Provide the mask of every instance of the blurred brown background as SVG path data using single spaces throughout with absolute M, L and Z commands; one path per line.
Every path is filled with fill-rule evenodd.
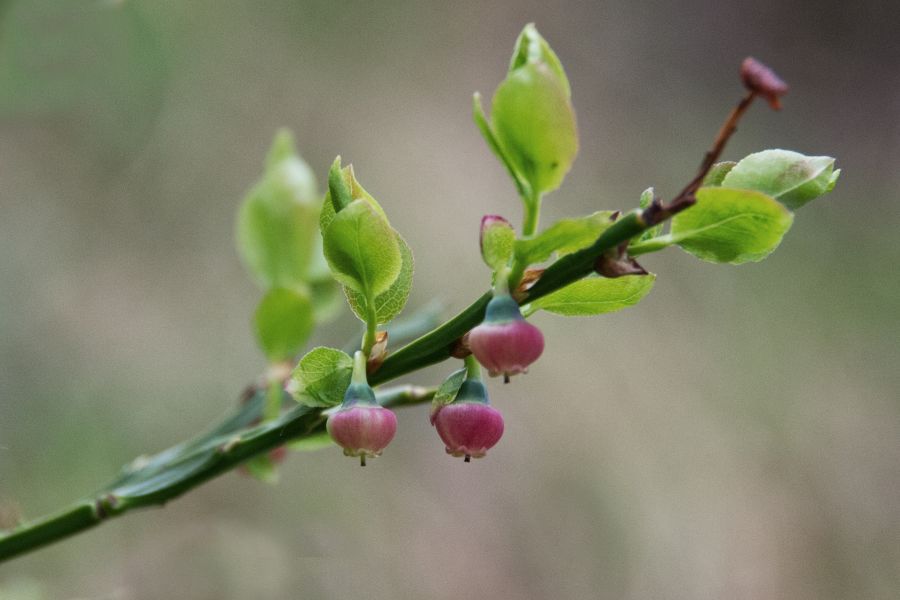
M 731 159 L 771 146 L 836 156 L 844 173 L 835 192 L 801 211 L 780 249 L 766 262 L 738 267 L 707 265 L 673 249 L 644 261 L 660 276 L 653 294 L 632 310 L 592 319 L 536 316 L 548 339 L 546 354 L 526 378 L 490 389 L 507 422 L 507 435 L 487 459 L 469 465 L 446 457 L 423 408 L 402 412 L 400 434 L 384 456 L 362 471 L 336 449 L 290 456 L 277 489 L 230 474 L 159 510 L 136 514 L 0 567 L 2 600 L 90 599 L 470 598 L 897 598 L 900 593 L 900 383 L 897 370 L 900 153 L 900 12 L 894 2 L 543 2 L 111 1 L 5 0 L 0 12 L 0 505 L 33 518 L 101 486 L 125 461 L 188 437 L 224 413 L 265 365 L 253 342 L 248 319 L 259 297 L 233 251 L 233 219 L 238 203 L 255 178 L 276 127 L 293 127 L 301 152 L 321 176 L 340 152 L 416 251 L 417 269 L 411 309 L 437 296 L 458 310 L 488 284 L 476 247 L 478 220 L 487 211 L 520 218 L 514 189 L 470 122 L 471 92 L 490 95 L 504 75 L 515 37 L 526 22 L 534 21 L 569 70 L 581 134 L 581 154 L 563 188 L 548 198 L 543 223 L 601 208 L 630 208 L 648 184 L 669 197 L 692 175 L 706 146 L 740 91 L 736 67 L 748 53 L 770 63 L 794 86 L 780 114 L 755 105 L 726 154 Z M 350 315 L 316 334 L 315 343 L 342 344 L 357 327 Z M 445 365 L 412 378 L 433 384 L 452 367 Z

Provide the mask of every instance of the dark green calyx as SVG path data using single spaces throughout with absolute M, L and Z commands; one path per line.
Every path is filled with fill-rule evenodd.
M 454 403 L 468 402 L 488 404 L 489 402 L 486 389 L 482 382 L 474 379 L 466 379 L 460 387 L 455 399 Z
M 519 307 L 515 300 L 510 295 L 498 295 L 491 300 L 486 308 L 484 323 L 493 324 L 500 324 L 514 321 L 523 320 Z
M 342 405 L 342 408 L 348 408 L 356 405 L 371 406 L 378 406 L 373 389 L 368 384 L 360 383 L 351 383 L 346 391 Z

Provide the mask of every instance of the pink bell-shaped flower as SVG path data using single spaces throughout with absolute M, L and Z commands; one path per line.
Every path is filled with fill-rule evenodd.
M 522 316 L 517 303 L 507 294 L 494 296 L 487 307 L 484 321 L 469 332 L 468 343 L 471 351 L 482 365 L 487 368 L 491 377 L 503 374 L 506 381 L 512 375 L 526 372 L 529 365 L 538 359 L 544 349 L 544 339 L 540 330 L 535 326 L 527 322 Z
M 346 456 L 359 457 L 361 466 L 366 466 L 366 458 L 378 457 L 395 436 L 397 425 L 397 418 L 393 412 L 377 404 L 373 389 L 365 382 L 365 358 L 358 351 L 356 363 L 362 363 L 354 367 L 354 379 L 349 386 L 339 409 L 328 417 L 326 428 L 333 441 L 343 448 Z
M 470 462 L 470 458 L 480 458 L 501 439 L 504 429 L 504 421 L 501 413 L 489 405 L 485 388 L 482 382 L 474 379 L 467 379 L 460 388 L 456 398 L 453 402 L 439 406 L 431 413 L 431 421 L 445 445 L 447 454 L 457 457 L 465 457 L 465 462 Z

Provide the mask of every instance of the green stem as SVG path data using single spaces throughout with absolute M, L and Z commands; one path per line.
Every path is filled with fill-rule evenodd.
M 534 192 L 523 198 L 525 212 L 523 222 L 523 237 L 528 238 L 535 235 L 538 228 L 542 198 L 542 194 L 538 192 Z
M 283 383 L 275 378 L 271 378 L 268 383 L 267 388 L 266 400 L 264 409 L 262 419 L 266 421 L 271 420 L 278 417 L 281 412 L 282 405 Z
M 466 378 L 469 379 L 480 381 L 482 380 L 482 369 L 480 364 L 474 356 L 471 354 L 465 357 L 464 361 L 466 369 Z
M 366 299 L 367 314 L 366 325 L 366 330 L 362 345 L 362 351 L 367 359 L 370 356 L 377 339 L 377 316 L 374 304 L 374 298 L 372 294 L 367 294 Z
M 367 368 L 367 355 L 362 351 L 355 351 L 353 359 L 353 367 L 351 381 L 352 384 L 359 384 L 368 385 L 366 370 Z

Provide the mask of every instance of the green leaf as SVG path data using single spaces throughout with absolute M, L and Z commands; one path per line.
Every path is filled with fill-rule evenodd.
M 796 209 L 814 199 L 831 191 L 841 171 L 834 171 L 834 158 L 823 156 L 811 157 L 792 151 L 775 149 L 754 153 L 739 161 L 723 180 L 722 186 L 760 191 L 778 200 L 789 208 Z
M 560 220 L 533 238 L 515 241 L 515 252 L 517 260 L 526 265 L 542 262 L 548 259 L 556 252 L 560 254 L 567 254 L 591 245 L 609 227 L 613 224 L 612 217 L 614 213 L 610 211 L 599 211 L 581 218 Z
M 236 224 L 237 249 L 246 267 L 264 289 L 278 287 L 291 288 L 300 287 L 304 284 L 314 250 L 314 235 L 321 204 L 316 188 L 315 178 L 309 166 L 293 153 L 288 134 L 281 131 L 273 144 L 262 179 L 252 188 L 240 207 Z
M 639 242 L 659 236 L 662 232 L 665 223 L 661 223 L 648 229 L 638 237 Z M 642 209 L 646 209 L 652 202 L 655 196 L 655 192 L 653 186 L 645 190 L 641 195 L 639 202 L 639 207 Z
M 688 252 L 704 260 L 713 262 L 737 264 L 762 260 L 775 249 L 791 226 L 793 219 L 792 213 L 772 198 L 757 191 L 716 187 L 709 187 L 698 190 L 696 205 L 676 215 L 672 220 L 671 233 L 667 237 Z
M 439 387 L 433 398 L 432 405 L 432 412 L 441 406 L 449 404 L 455 400 L 460 388 L 465 380 L 467 372 L 466 367 L 453 372 L 443 381 Z
M 566 316 L 586 316 L 614 312 L 638 303 L 652 289 L 656 275 L 631 275 L 611 279 L 600 277 L 592 277 L 584 278 L 532 302 L 529 310 L 540 309 Z
M 376 320 L 378 324 L 384 324 L 395 318 L 404 308 L 410 293 L 414 268 L 414 262 L 411 249 L 403 238 L 395 232 L 400 250 L 402 263 L 399 274 L 389 288 L 374 299 Z M 366 299 L 363 294 L 344 286 L 344 292 L 351 309 L 363 322 L 367 322 L 367 313 Z
M 723 185 L 723 180 L 734 167 L 737 163 L 730 161 L 725 161 L 713 164 L 702 183 L 703 186 L 717 187 Z M 737 187 L 735 186 L 727 186 L 730 187 Z
M 380 205 L 361 185 L 356 178 L 352 165 L 348 165 L 340 170 L 341 175 L 344 179 L 345 185 L 349 187 L 351 200 L 365 199 L 376 211 L 387 219 L 386 213 Z M 319 227 L 323 235 L 334 218 L 336 214 L 331 194 L 331 181 L 324 199 L 319 217 Z
M 507 266 L 513 254 L 516 240 L 516 234 L 509 222 L 499 217 L 487 216 L 482 221 L 480 236 L 481 255 L 486 265 L 494 271 L 498 271 Z
M 530 23 L 525 26 L 517 39 L 516 44 L 509 68 L 510 73 L 528 64 L 535 64 L 544 63 L 556 74 L 568 98 L 571 94 L 570 85 L 560 60 L 543 37 L 538 32 L 534 24 Z
M 366 200 L 355 200 L 336 215 L 324 234 L 324 253 L 334 276 L 340 283 L 373 299 L 388 289 L 398 276 L 402 266 L 402 257 L 396 234 L 382 214 L 379 214 Z
M 481 95 L 477 92 L 473 96 L 473 119 L 486 142 L 495 155 L 501 160 L 516 185 L 519 194 L 523 199 L 531 196 L 530 185 L 518 171 L 509 158 L 505 154 L 492 128 L 485 115 L 481 100 Z
M 283 288 L 276 288 L 269 291 L 260 302 L 254 317 L 255 330 L 259 344 L 270 362 L 279 362 L 291 359 L 302 349 L 312 331 L 314 325 L 312 304 L 307 294 Z
M 292 380 L 291 392 L 297 402 L 306 406 L 315 407 L 331 407 L 341 403 L 351 378 L 353 361 L 350 356 L 339 350 L 326 347 L 318 347 L 313 349 L 301 358 L 297 366 L 292 373 Z
M 278 483 L 279 475 L 277 465 L 265 454 L 252 457 L 241 465 L 246 471 L 249 474 L 256 479 L 265 483 L 272 484 Z
M 286 446 L 293 451 L 309 452 L 319 450 L 325 448 L 331 447 L 335 444 L 327 432 L 321 432 L 289 442 Z
M 492 127 L 502 152 L 516 171 L 529 182 L 532 191 L 540 193 L 551 191 L 558 188 L 572 164 L 579 148 L 574 113 L 565 86 L 554 70 L 544 62 L 526 64 L 512 71 L 496 90 L 492 107 Z

